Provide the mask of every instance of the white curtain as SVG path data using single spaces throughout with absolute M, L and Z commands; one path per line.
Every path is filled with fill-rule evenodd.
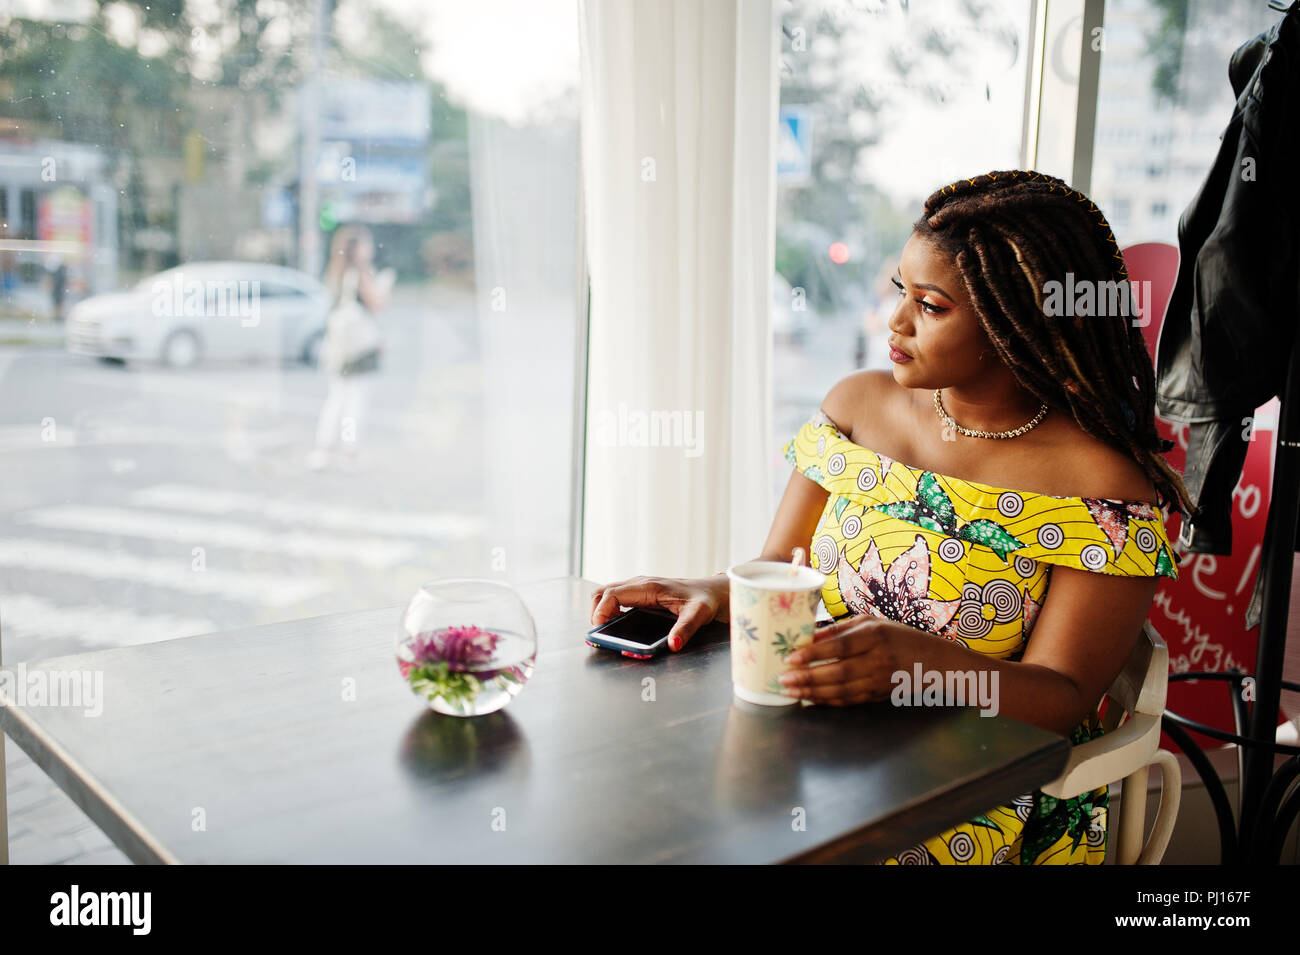
M 473 244 L 482 363 L 481 406 L 465 402 L 482 438 L 482 500 L 471 504 L 484 516 L 485 560 L 493 575 L 515 581 L 567 574 L 569 565 L 575 363 L 578 122 L 576 104 L 572 111 L 514 123 L 470 109 L 467 118 L 473 218 Z M 433 302 L 423 331 L 432 348 L 455 349 L 459 335 L 441 320 L 437 304 Z M 444 401 L 440 416 L 450 425 L 457 413 L 457 401 Z M 429 385 L 450 396 L 457 383 L 430 381 Z
M 775 143 L 778 102 L 778 41 L 772 0 L 579 0 L 583 100 L 581 124 L 586 235 L 591 286 L 582 575 L 602 583 L 635 575 L 706 576 L 759 553 L 772 519 L 770 287 L 774 253 Z

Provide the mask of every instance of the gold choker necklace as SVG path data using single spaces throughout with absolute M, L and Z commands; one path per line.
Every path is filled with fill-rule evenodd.
M 945 424 L 968 436 L 975 437 L 1003 439 L 1016 437 L 1032 429 L 1041 421 L 1048 411 L 1048 406 L 1044 403 L 1037 414 L 1027 423 L 1017 428 L 1008 431 L 992 432 L 964 428 L 955 422 L 943 407 L 941 399 L 941 389 L 934 389 L 934 405 L 936 413 Z

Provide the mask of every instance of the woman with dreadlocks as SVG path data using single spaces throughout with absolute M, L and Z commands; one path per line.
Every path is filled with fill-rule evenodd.
M 1187 488 L 1161 455 L 1172 446 L 1155 429 L 1153 364 L 1125 297 L 1106 293 L 1128 282 L 1122 255 L 1097 206 L 1058 179 L 1032 171 L 1001 171 L 954 183 L 929 196 L 893 279 L 900 297 L 890 320 L 892 371 L 862 371 L 841 380 L 783 450 L 794 468 L 761 558 L 788 561 L 797 546 L 811 551 L 811 564 L 829 576 L 822 595 L 834 622 L 820 629 L 814 643 L 788 656 L 785 693 L 813 703 L 844 705 L 891 698 L 895 672 L 985 673 L 999 713 L 1086 742 L 1102 733 L 1097 705 L 1136 644 L 1162 575 L 1177 579 L 1176 561 L 1164 525 L 1168 507 L 1193 514 Z M 890 863 L 1100 864 L 1106 855 L 1108 786 L 1062 801 L 1036 790 L 901 852 Z M 660 606 L 679 615 L 669 645 L 677 651 L 704 622 L 728 619 L 728 580 L 720 577 L 692 580 L 641 577 L 603 587 L 593 594 L 592 623 L 603 623 L 625 606 Z M 1061 287 L 1094 292 L 1062 308 Z

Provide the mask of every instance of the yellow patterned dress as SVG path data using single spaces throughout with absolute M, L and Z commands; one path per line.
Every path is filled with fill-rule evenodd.
M 1020 660 L 1047 592 L 1052 564 L 1114 575 L 1178 577 L 1160 507 L 1139 501 L 1053 496 L 974 483 L 916 468 L 853 443 L 819 410 L 782 449 L 788 461 L 831 493 L 812 540 L 810 564 L 829 576 L 822 595 L 829 614 L 837 619 L 864 613 L 900 621 L 999 659 Z M 885 864 L 1101 864 L 1106 853 L 1108 786 L 1061 801 L 1039 791 L 1029 792 L 890 858 Z M 1094 711 L 1071 733 L 1076 745 L 1101 735 L 1099 714 Z

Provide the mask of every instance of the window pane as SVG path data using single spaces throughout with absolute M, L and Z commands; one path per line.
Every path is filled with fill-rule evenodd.
M 1256 0 L 1107 0 L 1093 167 L 1092 196 L 1106 215 L 1122 247 L 1149 241 L 1177 244 L 1177 222 L 1209 171 L 1236 102 L 1228 78 L 1228 62 L 1235 48 L 1273 25 L 1282 16 Z
M 428 578 L 470 575 L 521 580 L 567 573 L 572 445 L 579 110 L 576 6 L 569 0 L 459 3 L 455 0 L 215 3 L 22 4 L 23 17 L 0 15 L 0 220 L 0 446 L 6 478 L 0 491 L 0 601 L 6 662 L 347 610 L 400 605 Z M 378 364 L 365 358 L 365 320 L 322 351 L 335 288 L 372 312 L 383 339 Z M 326 373 L 331 354 L 354 367 L 347 377 Z
M 1019 166 L 1029 38 L 1029 0 L 974 3 L 952 0 L 921 5 L 851 4 L 795 0 L 782 15 L 780 125 L 773 321 L 775 337 L 773 479 L 777 494 L 789 479 L 789 466 L 778 451 L 839 378 L 860 367 L 889 369 L 886 321 L 897 298 L 889 279 L 926 195 L 958 178 Z

